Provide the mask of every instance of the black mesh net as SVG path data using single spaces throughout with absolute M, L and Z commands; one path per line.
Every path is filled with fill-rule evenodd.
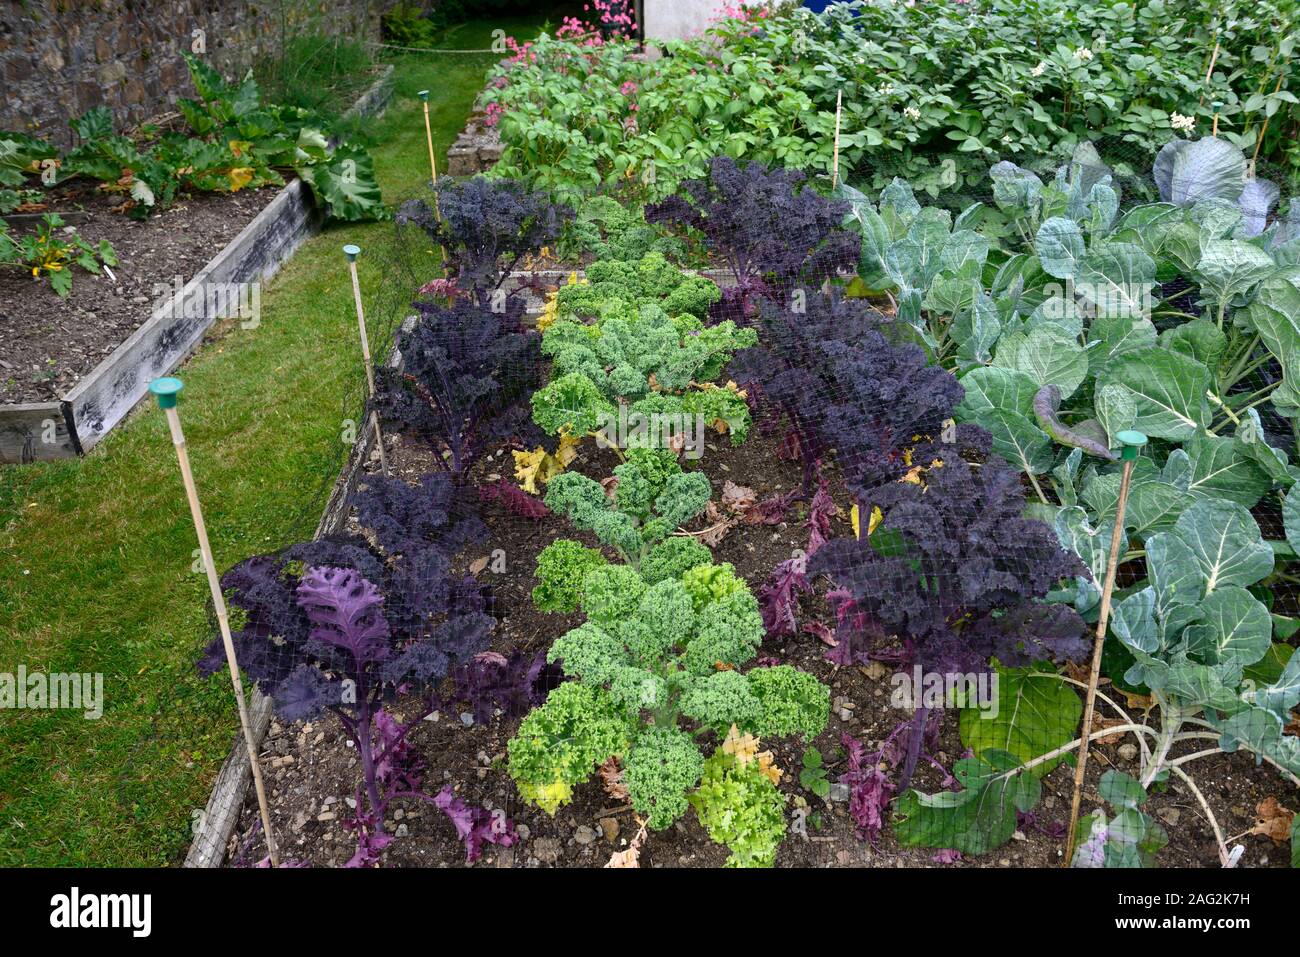
M 971 859 L 1024 837 L 1023 863 L 1147 863 L 1167 840 L 1157 810 L 1176 799 L 1152 792 L 1189 753 L 1215 739 L 1225 751 L 1249 750 L 1297 784 L 1293 635 L 1300 618 L 1293 561 L 1297 534 L 1294 263 L 1300 260 L 1292 207 L 1235 146 L 1209 138 L 1177 141 L 1155 157 L 1124 156 L 1122 144 L 1082 144 L 1067 156 L 997 162 L 984 183 L 930 198 L 879 164 L 831 184 L 721 158 L 677 195 L 642 208 L 607 193 L 564 204 L 509 180 L 467 179 L 401 205 L 389 236 L 360 257 L 376 384 L 357 435 L 384 454 L 354 454 L 340 519 L 317 540 L 244 562 L 224 577 L 237 618 L 239 660 L 288 725 L 332 710 L 358 759 L 341 772 L 312 730 L 286 733 L 286 758 L 318 763 L 353 798 L 335 813 L 300 795 L 272 802 L 305 860 L 340 863 L 349 854 L 314 849 L 323 815 L 338 813 L 360 838 L 353 863 L 438 861 L 426 843 L 397 841 L 396 808 L 433 802 L 451 817 L 472 858 L 528 835 L 524 863 L 632 863 L 667 848 L 689 808 L 707 836 L 701 861 L 738 863 L 866 863 L 883 851 L 915 864 Z M 1125 503 L 1079 839 L 1063 844 L 1093 644 L 1121 496 Z M 257 858 L 251 814 L 235 855 Z M 741 828 L 725 799 L 753 811 Z

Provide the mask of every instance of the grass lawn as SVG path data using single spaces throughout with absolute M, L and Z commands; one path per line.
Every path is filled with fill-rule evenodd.
M 164 418 L 151 404 L 140 407 L 86 459 L 0 469 L 0 671 L 103 673 L 104 714 L 88 721 L 78 712 L 0 710 L 0 865 L 143 866 L 178 863 L 189 843 L 191 816 L 205 805 L 209 788 L 239 726 L 226 676 L 200 681 L 193 664 L 209 637 L 206 582 L 196 563 L 197 547 Z M 339 246 L 379 244 L 393 226 L 382 223 L 334 227 L 306 243 L 263 291 L 261 324 L 253 330 L 234 327 L 207 345 L 178 372 L 186 383 L 180 407 L 218 568 L 311 536 L 345 454 L 345 420 L 358 415 L 364 383 L 348 274 Z M 493 55 L 409 54 L 396 61 L 396 96 L 372 132 L 377 175 L 388 202 L 416 192 L 429 179 L 425 135 L 416 90 L 429 88 L 435 150 L 444 155 L 466 118 Z M 517 36 L 535 34 L 538 19 L 471 23 L 448 32 L 446 47 L 486 48 L 497 27 Z M 362 283 L 375 295 L 380 282 L 362 255 Z

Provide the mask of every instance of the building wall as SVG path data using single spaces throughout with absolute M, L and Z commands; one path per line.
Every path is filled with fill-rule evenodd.
M 681 40 L 701 34 L 711 21 L 716 19 L 726 4 L 725 0 L 644 0 L 645 36 L 646 40 Z
M 375 0 L 0 0 L 0 130 L 18 130 L 47 138 L 64 147 L 72 141 L 67 121 L 102 103 L 113 110 L 120 130 L 169 111 L 179 96 L 195 96 L 183 58 L 201 36 L 207 61 L 226 75 L 242 74 L 254 61 L 278 51 L 282 36 L 305 30 L 378 39 L 380 12 L 392 4 Z

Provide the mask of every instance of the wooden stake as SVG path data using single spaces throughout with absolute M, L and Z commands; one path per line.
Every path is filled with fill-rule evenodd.
M 1123 466 L 1115 521 L 1102 594 L 1083 716 L 1082 735 L 1074 778 L 1071 806 L 1063 866 L 1070 867 L 1077 832 L 1081 795 L 1086 768 L 1103 650 L 1111 608 L 1111 601 L 1119 556 L 1120 544 L 1124 539 L 1124 521 L 1132 471 L 1140 449 L 1147 441 L 1147 436 L 1135 431 L 1124 431 L 1115 435 L 1123 444 L 1121 455 Z
M 242 730 L 250 764 L 272 867 L 279 867 L 279 855 L 270 816 L 256 745 L 252 733 L 243 686 L 230 629 L 227 610 L 216 570 L 189 460 L 184 436 L 176 407 L 177 395 L 184 385 L 178 378 L 164 377 L 151 382 L 150 387 L 167 419 L 199 544 L 228 665 Z
M 1271 117 L 1266 115 L 1264 122 L 1259 133 L 1250 166 L 1250 175 L 1254 178 L 1257 160 Z M 1279 74 L 1277 82 L 1273 91 L 1275 96 L 1279 91 L 1283 80 L 1283 74 Z
M 372 363 L 362 304 L 356 261 L 361 249 L 354 245 L 344 245 L 343 250 L 348 260 L 353 290 L 364 364 L 368 387 L 368 395 L 372 401 L 375 397 L 375 387 Z M 389 477 L 389 472 L 380 424 L 376 410 L 372 408 L 371 419 L 376 438 L 382 472 L 385 478 Z
M 837 91 L 837 101 L 835 123 L 833 154 L 832 189 L 837 186 L 838 178 L 838 164 L 840 145 L 841 111 L 842 105 L 842 90 Z
M 1204 82 L 1207 86 L 1210 81 L 1220 48 L 1220 42 L 1216 35 L 1216 40 L 1206 73 Z M 1198 106 L 1203 105 L 1204 94 L 1204 90 L 1198 100 Z
M 421 90 L 418 94 L 423 106 L 424 121 L 430 166 L 431 166 L 431 183 L 435 187 L 434 198 L 435 219 L 440 222 L 440 213 L 439 204 L 437 199 L 436 186 L 438 178 L 434 149 L 432 140 L 430 119 L 428 103 L 429 90 Z

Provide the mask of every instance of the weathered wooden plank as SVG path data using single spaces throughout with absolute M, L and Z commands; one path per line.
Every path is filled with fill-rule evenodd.
M 74 427 L 83 452 L 90 449 L 145 396 L 149 381 L 172 370 L 191 352 L 221 312 L 228 310 L 232 290 L 238 299 L 237 284 L 258 283 L 272 275 L 308 235 L 319 229 L 323 216 L 313 203 L 307 186 L 297 179 L 286 186 L 275 199 L 178 292 L 156 310 L 148 321 L 74 387 L 64 400 L 71 406 Z M 215 308 L 218 302 L 225 302 L 227 309 Z
M 75 457 L 79 452 L 75 436 L 70 428 L 64 404 L 57 402 L 0 405 L 0 464 L 26 464 L 36 461 Z

